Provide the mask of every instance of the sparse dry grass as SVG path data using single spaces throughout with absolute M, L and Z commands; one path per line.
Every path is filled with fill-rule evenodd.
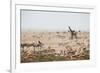
M 33 48 L 35 47 L 27 47 L 21 48 L 21 63 L 37 62 L 41 62 L 54 61 L 66 61 L 81 60 L 88 60 L 90 59 L 90 55 L 89 51 L 90 53 L 89 40 L 90 40 L 89 37 L 89 32 L 78 32 L 78 36 L 77 34 L 78 38 L 76 39 L 70 39 L 70 33 L 68 32 L 40 32 L 34 33 L 36 32 L 32 33 L 34 32 L 23 32 L 21 36 L 21 43 L 30 43 L 35 42 L 36 44 L 38 40 L 42 42 L 44 44 L 43 47 L 37 48 L 39 47 Z M 34 51 L 35 48 L 35 53 Z

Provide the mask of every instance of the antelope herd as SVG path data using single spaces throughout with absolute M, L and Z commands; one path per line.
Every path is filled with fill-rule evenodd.
M 21 34 L 25 36 L 23 37 L 22 35 L 21 46 L 21 58 L 22 62 L 24 62 L 26 58 L 27 59 L 31 59 L 32 62 L 34 62 L 33 60 L 35 59 L 32 57 L 37 57 L 39 55 L 46 55 L 44 56 L 53 55 L 59 57 L 59 56 L 62 57 L 66 58 L 66 60 L 74 60 L 89 59 L 89 33 L 85 32 L 77 32 L 73 30 L 69 27 L 69 32 L 63 32 L 65 33 L 59 32 L 52 33 L 54 32 L 48 33 L 49 32 L 44 33 L 34 34 L 37 35 L 33 37 L 32 32 L 29 37 L 29 35 L 25 33 L 26 34 Z M 33 41 L 30 43 L 24 41 L 26 41 Z M 40 35 L 42 37 L 36 37 Z

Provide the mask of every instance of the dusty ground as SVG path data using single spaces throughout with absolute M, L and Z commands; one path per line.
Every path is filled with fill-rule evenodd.
M 43 43 L 43 46 L 41 47 L 35 47 L 31 46 L 29 47 L 25 46 L 24 49 L 22 46 L 21 49 L 21 61 L 22 63 L 29 62 L 37 62 L 48 61 L 53 61 L 68 60 L 88 60 L 89 58 L 89 49 L 90 51 L 89 45 L 90 47 L 89 40 L 90 42 L 89 36 L 89 32 L 77 32 L 77 39 L 73 38 L 75 39 L 71 39 L 70 36 L 70 32 L 24 32 L 22 33 L 21 34 L 21 44 L 25 43 L 30 44 L 34 43 L 38 44 L 38 40 L 39 41 Z M 34 53 L 34 48 L 36 52 Z M 37 52 L 39 51 L 39 53 L 36 53 Z M 49 59 L 50 56 L 50 60 Z M 59 58 L 60 56 L 60 60 Z M 56 58 L 58 59 L 55 59 Z

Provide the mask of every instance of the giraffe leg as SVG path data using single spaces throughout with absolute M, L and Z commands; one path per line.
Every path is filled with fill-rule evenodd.
M 77 33 L 75 31 L 74 35 L 77 40 Z
M 71 39 L 73 39 L 73 32 L 71 32 Z

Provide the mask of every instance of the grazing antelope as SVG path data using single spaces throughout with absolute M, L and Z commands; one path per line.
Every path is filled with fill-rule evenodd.
M 68 52 L 68 56 L 70 56 L 71 61 L 73 58 L 73 56 L 75 56 L 76 51 L 71 50 L 71 51 Z
M 55 54 L 55 49 L 46 49 L 39 52 L 43 53 L 42 54 L 46 55 L 51 54 Z
M 36 49 L 37 47 L 40 52 L 41 48 L 44 44 L 40 41 L 37 42 L 39 43 L 33 43 L 35 42 L 31 43 L 24 43 L 22 44 L 21 42 L 21 46 L 22 48 L 27 47 L 34 47 L 34 54 L 35 52 L 35 47 Z
M 67 56 L 69 56 L 72 61 L 73 57 L 73 55 L 74 57 L 77 51 L 72 49 L 70 46 L 67 46 L 65 47 L 67 51 Z
M 42 48 L 44 44 L 40 41 L 37 42 L 39 43 L 33 43 L 33 45 L 32 45 L 34 48 L 34 54 L 35 52 L 35 48 L 38 48 L 38 52 L 39 51 L 41 51 L 41 47 Z M 42 52 L 40 52 L 40 53 L 41 53 Z
M 60 56 L 65 56 L 65 50 L 60 50 Z
M 21 47 L 23 48 L 29 44 L 26 43 L 21 43 Z
M 47 53 L 54 54 L 55 53 L 55 49 L 53 49 L 49 46 L 47 50 L 49 52 Z

